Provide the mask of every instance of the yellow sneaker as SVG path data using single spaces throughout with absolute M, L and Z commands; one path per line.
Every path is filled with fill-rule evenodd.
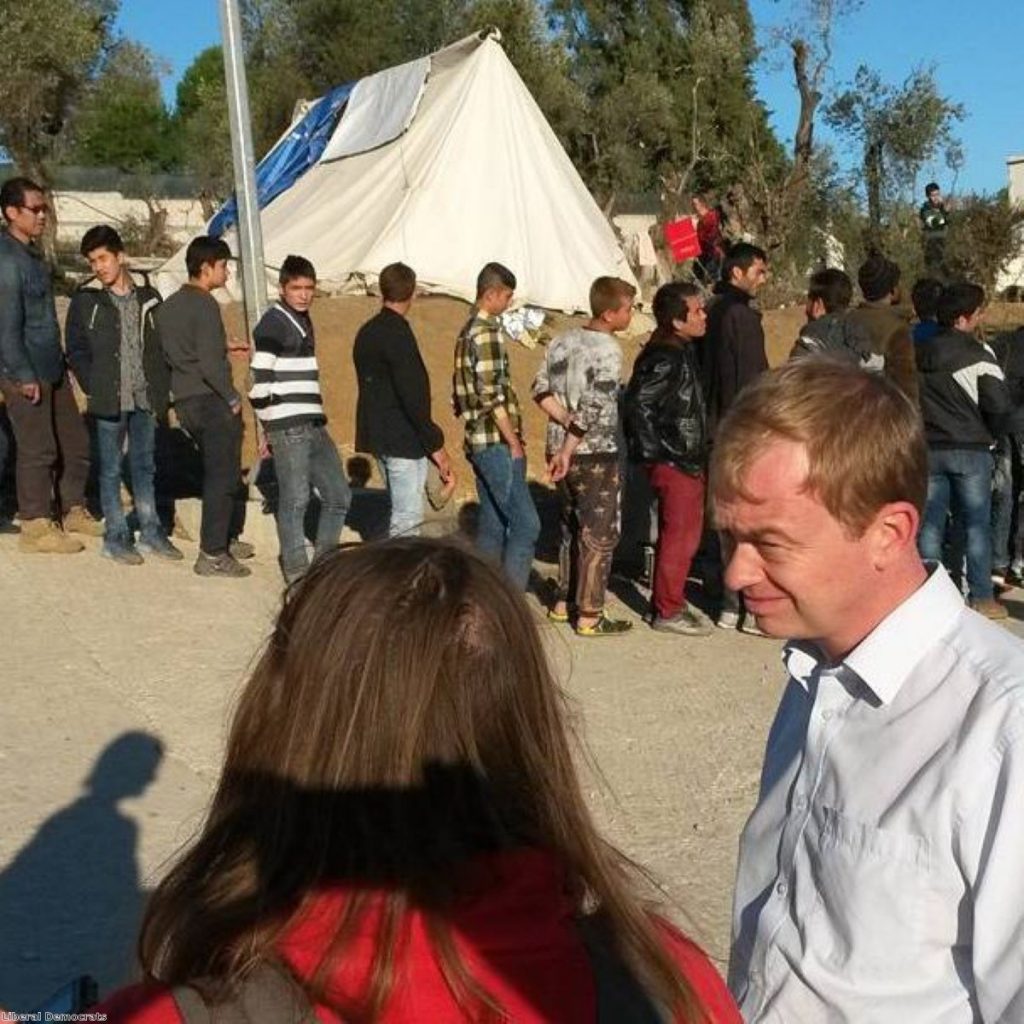
M 75 533 L 87 536 L 101 537 L 105 534 L 102 521 L 97 519 L 82 505 L 71 507 L 64 518 L 63 526 L 66 533 Z
M 18 547 L 24 553 L 74 554 L 84 550 L 84 543 L 66 534 L 53 521 L 43 518 L 22 521 Z

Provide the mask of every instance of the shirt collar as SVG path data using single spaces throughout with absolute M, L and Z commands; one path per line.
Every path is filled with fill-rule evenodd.
M 928 564 L 929 576 L 923 585 L 888 615 L 843 661 L 840 666 L 854 673 L 883 705 L 894 700 L 904 682 L 938 636 L 944 633 L 963 609 L 963 598 L 941 565 Z M 783 650 L 783 661 L 791 677 L 807 690 L 814 674 L 830 666 L 820 649 L 812 641 L 792 641 Z

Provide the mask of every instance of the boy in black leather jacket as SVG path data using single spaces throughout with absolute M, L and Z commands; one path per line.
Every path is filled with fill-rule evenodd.
M 691 636 L 707 635 L 711 630 L 711 621 L 685 599 L 685 584 L 702 535 L 708 440 L 707 418 L 696 342 L 705 335 L 707 317 L 699 288 L 677 281 L 659 288 L 652 305 L 658 327 L 636 361 L 624 400 L 624 425 L 630 459 L 643 464 L 658 499 L 658 534 L 652 595 L 653 629 Z

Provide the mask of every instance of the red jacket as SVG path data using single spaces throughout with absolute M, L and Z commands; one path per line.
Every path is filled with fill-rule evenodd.
M 452 923 L 459 952 L 473 975 L 497 998 L 515 1024 L 592 1024 L 597 1019 L 594 987 L 588 958 L 572 919 L 572 907 L 564 888 L 564 873 L 553 856 L 537 850 L 517 850 L 486 858 L 487 885 L 453 912 Z M 459 1010 L 438 966 L 420 913 L 411 914 L 408 948 L 381 1024 L 465 1024 L 466 1017 Z M 741 1017 L 720 976 L 699 948 L 666 923 L 662 924 L 666 945 L 707 1011 L 711 1024 L 742 1024 Z M 283 940 L 279 950 L 299 976 L 310 976 L 315 969 L 346 894 L 342 889 L 325 891 Z M 183 1024 L 173 998 L 167 988 L 136 985 L 115 994 L 97 1009 L 107 1013 L 110 1024 Z M 368 914 L 363 922 L 364 938 L 358 938 L 332 982 L 343 992 L 361 991 L 372 959 L 374 923 Z M 318 1018 L 325 1024 L 342 1024 L 334 1013 L 319 1007 Z

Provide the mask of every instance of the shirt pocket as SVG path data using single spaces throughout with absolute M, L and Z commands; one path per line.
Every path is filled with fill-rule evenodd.
M 930 850 L 928 840 L 920 835 L 862 823 L 832 808 L 822 806 L 817 842 L 812 844 L 811 861 L 818 905 L 808 924 L 808 947 L 818 956 L 854 977 L 860 968 L 882 976 L 903 972 L 922 955 L 927 894 L 930 874 Z

